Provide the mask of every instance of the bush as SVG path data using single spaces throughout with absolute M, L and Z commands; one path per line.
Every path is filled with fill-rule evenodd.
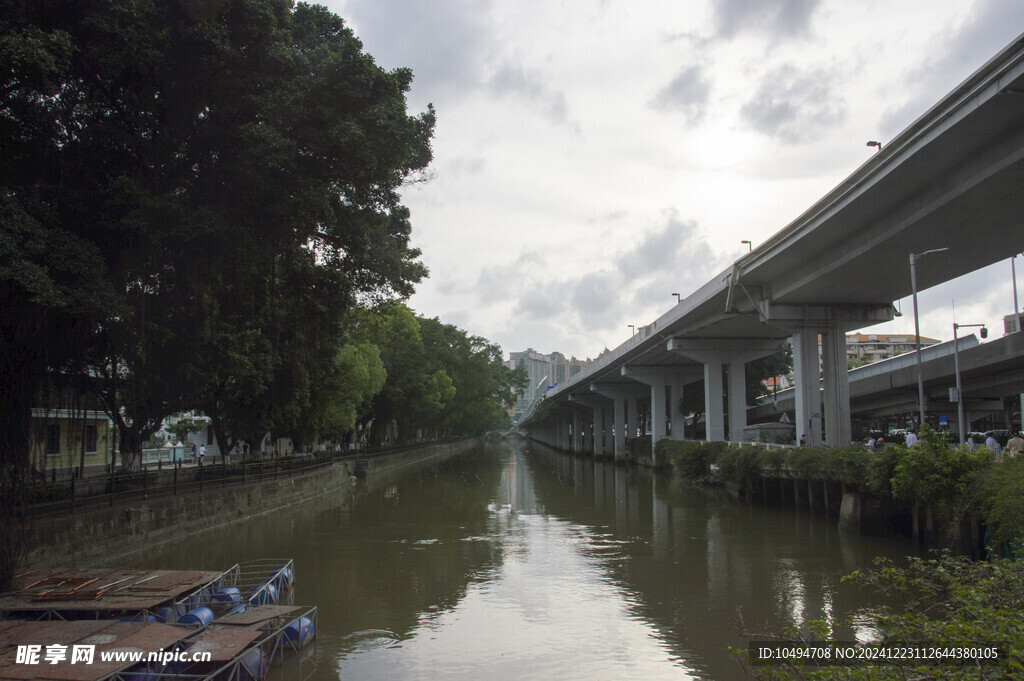
M 752 446 L 743 446 L 736 449 L 729 450 L 722 458 L 720 462 L 720 474 L 723 480 L 734 483 L 741 489 L 747 492 L 752 492 L 761 478 L 762 473 L 761 456 L 762 450 Z
M 876 494 L 884 496 L 893 496 L 892 481 L 895 475 L 896 467 L 908 451 L 903 447 L 885 447 L 873 453 L 866 451 L 867 457 L 865 476 L 865 482 L 868 488 Z
M 759 464 L 762 469 L 771 469 L 779 473 L 786 462 L 786 458 L 781 450 L 775 450 L 756 448 L 758 452 L 758 458 Z
M 987 467 L 978 474 L 973 488 L 968 495 L 977 501 L 974 505 L 980 512 L 991 532 L 991 544 L 995 546 L 1009 541 L 1017 541 L 1024 536 L 1024 459 L 1013 458 L 1008 459 L 997 465 Z
M 874 592 L 883 605 L 856 614 L 857 623 L 848 623 L 851 629 L 862 628 L 865 617 L 874 623 L 884 642 L 922 646 L 997 646 L 1006 658 L 977 665 L 940 664 L 922 665 L 918 659 L 888 659 L 884 665 L 825 666 L 818 667 L 809 662 L 801 666 L 785 664 L 774 667 L 745 666 L 747 674 L 756 679 L 769 680 L 797 679 L 828 681 L 848 680 L 875 681 L 918 679 L 933 681 L 949 679 L 1018 679 L 1024 667 L 1024 620 L 1018 615 L 1024 607 L 1024 562 L 977 562 L 943 553 L 932 559 L 911 559 L 907 567 L 897 567 L 888 559 L 876 559 L 873 569 L 855 572 L 843 579 Z M 807 621 L 801 627 L 787 628 L 782 636 L 771 636 L 772 640 L 800 643 L 831 640 L 837 627 L 835 622 Z M 747 658 L 747 649 L 733 649 L 734 656 L 743 664 Z M 767 636 L 747 634 L 763 641 Z
M 868 478 L 867 467 L 871 457 L 871 452 L 861 445 L 852 445 L 824 451 L 824 467 L 834 479 L 845 482 L 860 485 Z
M 652 443 L 651 436 L 646 435 L 627 440 L 626 444 L 626 448 L 629 453 L 631 459 L 635 461 L 645 458 L 649 459 L 652 451 Z
M 680 476 L 689 481 L 699 481 L 706 480 L 710 475 L 710 465 L 715 462 L 729 450 L 728 444 L 724 442 L 683 441 L 677 440 L 664 439 L 655 444 L 655 452 L 659 461 L 669 460 Z
M 920 442 L 917 446 L 904 450 L 895 466 L 892 481 L 892 495 L 896 498 L 923 504 L 938 504 L 958 501 L 975 476 L 989 461 L 989 453 L 986 449 L 972 452 L 966 447 L 951 448 L 947 445 L 940 434 L 926 425 L 921 428 Z
M 798 476 L 807 478 L 814 477 L 825 470 L 822 450 L 812 449 L 805 446 L 789 451 L 787 455 L 787 461 L 789 466 Z

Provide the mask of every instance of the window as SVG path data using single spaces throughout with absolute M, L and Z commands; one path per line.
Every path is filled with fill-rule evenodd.
M 98 427 L 95 425 L 86 425 L 86 452 L 96 452 L 98 443 Z
M 54 425 L 47 425 L 45 432 L 45 452 L 48 456 L 60 454 L 60 427 L 59 423 Z

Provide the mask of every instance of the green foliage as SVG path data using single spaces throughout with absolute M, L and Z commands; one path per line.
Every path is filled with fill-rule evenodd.
M 726 442 L 706 442 L 663 439 L 656 444 L 655 453 L 659 461 L 670 461 L 673 468 L 685 479 L 691 481 L 704 481 L 710 476 L 710 465 L 716 462 L 729 449 Z
M 758 457 L 758 461 L 762 469 L 766 469 L 778 472 L 782 470 L 786 462 L 786 458 L 783 452 L 777 449 L 776 450 L 756 448 L 759 452 Z
M 361 419 L 365 422 L 374 421 L 378 435 L 383 425 L 393 421 L 399 426 L 398 442 L 415 439 L 418 435 L 437 434 L 480 435 L 487 431 L 508 428 L 509 418 L 506 409 L 513 397 L 514 391 L 525 383 L 524 373 L 512 371 L 505 366 L 500 348 L 484 339 L 433 318 L 417 317 L 405 304 L 385 304 L 357 314 L 354 333 L 379 349 L 387 377 L 383 387 L 362 412 Z
M 340 442 L 343 438 L 344 433 L 354 427 L 363 408 L 383 388 L 386 378 L 386 373 L 378 347 L 367 342 L 345 344 L 337 351 L 335 363 L 317 389 L 311 393 L 309 407 L 305 409 L 298 427 L 298 432 L 303 442 L 314 442 L 321 439 Z
M 762 475 L 762 467 L 761 456 L 764 450 L 751 446 L 744 446 L 729 450 L 721 459 L 719 465 L 719 471 L 723 480 L 735 484 L 742 490 L 749 492 L 753 491 L 757 485 Z
M 1015 457 L 1004 459 L 1001 463 L 987 467 L 978 474 L 976 483 L 970 493 L 970 497 L 974 500 L 991 532 L 990 542 L 995 546 L 1007 542 L 1019 542 L 1024 535 L 1024 459 Z
M 865 482 L 868 488 L 877 495 L 892 496 L 892 484 L 897 465 L 906 454 L 906 449 L 902 447 L 885 447 L 870 454 L 866 465 Z
M 4 339 L 13 349 L 53 346 L 37 363 L 17 365 L 37 385 L 48 370 L 76 368 L 86 361 L 121 436 L 122 454 L 133 455 L 167 414 L 198 407 L 212 417 L 219 444 L 260 437 L 267 428 L 298 435 L 318 422 L 337 423 L 313 394 L 335 374 L 338 350 L 345 342 L 342 315 L 355 303 L 410 295 L 426 271 L 410 242 L 409 212 L 400 202 L 399 190 L 430 164 L 434 112 L 411 116 L 405 110 L 411 72 L 379 68 L 342 20 L 322 7 L 271 0 L 242 0 L 204 5 L 163 0 L 92 3 L 13 3 L 0 16 L 0 59 L 5 66 L 0 97 L 0 145 L 5 151 L 0 177 L 0 297 L 4 304 Z
M 792 346 L 787 346 L 785 350 L 772 355 L 747 362 L 745 366 L 746 401 L 749 406 L 755 406 L 759 398 L 772 394 L 772 390 L 764 384 L 765 379 L 788 375 L 793 370 L 793 353 Z
M 925 424 L 921 429 L 919 445 L 901 451 L 895 466 L 892 481 L 892 493 L 895 498 L 914 502 L 923 505 L 956 501 L 964 492 L 975 474 L 986 464 L 988 457 L 985 451 L 972 452 L 966 447 L 950 448 L 941 436 Z
M 879 681 L 915 679 L 938 681 L 949 679 L 1019 679 L 1024 671 L 1024 621 L 1019 614 L 1024 608 L 1024 562 L 974 562 L 965 557 L 953 557 L 947 553 L 928 559 L 911 558 L 906 566 L 898 566 L 886 559 L 876 559 L 873 569 L 855 572 L 844 579 L 875 593 L 880 604 L 856 615 L 861 624 L 866 618 L 873 622 L 883 642 L 926 645 L 998 646 L 1005 656 L 1003 660 L 967 666 L 945 665 L 922 666 L 911 660 L 893 660 L 878 666 L 824 667 L 805 666 L 745 667 L 753 678 L 765 680 L 802 679 L 821 681 Z M 781 638 L 794 642 L 828 641 L 834 625 L 821 622 L 804 622 L 801 626 L 786 631 Z M 734 651 L 741 662 L 745 661 L 746 651 Z
M 858 484 L 864 483 L 867 478 L 867 466 L 871 458 L 871 453 L 867 451 L 865 447 L 857 445 L 842 447 L 826 450 L 826 462 L 825 467 L 833 479 L 849 483 Z
M 191 418 L 181 417 L 173 423 L 165 425 L 164 429 L 173 437 L 172 442 L 185 442 L 189 434 L 197 432 L 203 429 L 206 425 L 206 421 Z
M 799 447 L 788 452 L 787 461 L 790 468 L 800 477 L 813 478 L 820 478 L 825 471 L 823 463 L 824 451 L 805 447 Z
M 626 440 L 626 448 L 630 458 L 635 461 L 644 458 L 649 458 L 652 450 L 651 436 L 646 435 Z

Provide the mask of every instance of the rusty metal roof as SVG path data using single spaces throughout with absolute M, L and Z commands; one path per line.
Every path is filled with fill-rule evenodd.
M 97 681 L 113 673 L 136 665 L 135 661 L 101 661 L 100 652 L 114 649 L 140 652 L 144 654 L 168 648 L 188 634 L 188 630 L 164 624 L 124 622 L 109 620 L 86 620 L 73 622 L 55 621 L 26 622 L 22 621 L 0 621 L 0 679 L 74 681 Z M 46 647 L 56 644 L 67 646 L 78 645 L 95 645 L 95 655 L 92 664 L 70 662 L 71 650 L 67 651 L 67 659 L 54 664 L 44 661 Z M 17 645 L 41 645 L 39 664 L 17 663 Z
M 222 663 L 231 661 L 258 639 L 265 635 L 264 631 L 257 626 L 226 626 L 214 623 L 187 639 L 193 644 L 189 648 L 189 653 L 210 652 L 212 662 Z
M 181 597 L 216 579 L 223 573 L 206 571 L 139 570 L 107 569 L 77 570 L 56 569 L 28 571 L 15 576 L 16 591 L 0 595 L 0 611 L 13 612 L 37 612 L 66 610 L 83 611 L 100 611 L 151 610 L 168 601 Z
M 307 610 L 309 607 L 301 606 L 279 605 L 261 605 L 251 607 L 242 612 L 228 615 L 215 621 L 219 624 L 230 625 L 240 625 L 245 626 L 262 623 L 278 617 L 282 617 L 292 613 Z

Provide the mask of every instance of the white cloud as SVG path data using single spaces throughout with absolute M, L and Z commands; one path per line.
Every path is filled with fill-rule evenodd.
M 824 69 L 802 70 L 790 64 L 785 64 L 764 75 L 754 97 L 742 106 L 740 111 L 742 120 L 754 130 L 787 143 L 799 143 L 806 144 L 814 142 L 844 119 L 845 103 L 842 97 L 831 84 L 830 74 Z
M 734 37 L 744 32 L 766 33 L 781 38 L 798 36 L 807 32 L 809 28 L 811 17 L 819 4 L 819 0 L 716 0 L 714 4 L 715 10 L 715 30 L 723 37 Z
M 526 347 L 591 357 L 628 339 L 628 324 L 647 324 L 674 304 L 673 291 L 688 295 L 742 252 L 741 239 L 760 243 L 784 227 L 870 157 L 867 139 L 890 139 L 1020 33 L 1020 0 L 715 0 L 705 3 L 647 3 L 622 0 L 521 3 L 481 0 L 328 0 L 328 5 L 349 21 L 371 55 L 386 68 L 409 66 L 415 74 L 409 108 L 416 113 L 433 101 L 438 111 L 432 182 L 405 190 L 404 199 L 412 211 L 413 238 L 431 272 L 410 303 L 423 314 L 439 316 L 514 351 Z M 982 273 L 956 283 L 957 311 L 993 325 L 1012 305 L 1007 281 L 1002 303 L 989 290 L 999 276 Z M 922 316 L 923 332 L 950 337 L 949 302 L 935 299 Z M 893 322 L 899 332 L 913 329 L 910 315 Z
M 678 112 L 682 113 L 687 123 L 692 125 L 700 122 L 705 113 L 711 90 L 711 85 L 699 66 L 689 66 L 680 71 L 670 83 L 660 90 L 651 102 L 652 107 L 663 112 Z

